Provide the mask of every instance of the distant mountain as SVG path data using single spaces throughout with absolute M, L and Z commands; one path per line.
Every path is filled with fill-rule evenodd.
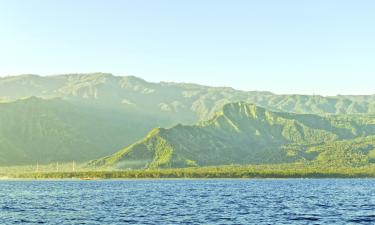
M 71 161 L 83 161 L 108 155 L 140 138 L 140 134 L 146 133 L 149 129 L 163 122 L 156 120 L 147 120 L 151 117 L 138 112 L 109 108 L 98 108 L 91 105 L 77 104 L 58 99 L 45 100 L 33 97 L 12 102 L 0 104 L 0 165 L 15 165 Z
M 318 114 L 342 114 L 365 113 L 375 113 L 375 95 L 361 96 L 340 96 L 330 97 L 302 95 L 277 95 L 269 92 L 251 91 L 240 91 L 227 87 L 211 87 L 194 84 L 160 82 L 161 83 L 151 83 L 133 76 L 116 76 L 105 73 L 94 73 L 90 74 L 71 74 L 51 76 L 25 75 L 0 78 L 0 99 L 16 99 L 25 97 L 36 96 L 42 98 L 54 98 L 58 97 L 62 99 L 87 102 L 133 108 L 137 108 L 148 112 L 152 111 L 156 115 L 170 116 L 174 122 L 189 123 L 194 123 L 198 120 L 210 118 L 227 103 L 242 101 L 255 104 L 273 111 Z
M 122 168 L 144 168 L 200 166 L 238 164 L 259 164 L 286 163 L 302 161 L 309 161 L 330 163 L 351 164 L 360 164 L 369 163 L 375 156 L 375 116 L 323 116 L 273 112 L 257 106 L 241 102 L 228 104 L 211 119 L 191 126 L 185 125 L 178 125 L 168 129 L 158 128 L 154 129 L 143 139 L 110 156 L 89 162 L 91 166 L 112 166 Z
M 211 87 L 194 84 L 160 82 L 152 83 L 133 76 L 116 76 L 106 73 L 93 73 L 89 74 L 70 74 L 51 76 L 25 75 L 0 78 L 0 165 L 27 164 L 39 162 L 44 163 L 59 161 L 83 161 L 100 157 L 110 154 L 138 140 L 154 127 L 170 127 L 179 123 L 187 125 L 210 119 L 228 103 L 241 101 L 258 105 L 272 111 L 319 114 L 356 114 L 360 115 L 375 113 L 375 96 L 342 96 L 330 97 L 299 95 L 276 95 L 270 92 L 248 91 L 240 91 L 227 87 Z

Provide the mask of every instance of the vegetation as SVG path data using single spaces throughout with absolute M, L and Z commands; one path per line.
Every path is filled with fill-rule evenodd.
M 288 113 L 272 112 L 260 107 L 250 104 L 240 102 L 227 104 L 210 120 L 202 122 L 192 126 L 180 125 L 167 129 L 158 128 L 153 130 L 142 140 L 110 156 L 89 162 L 89 166 L 123 168 L 160 168 L 221 165 L 236 164 L 273 164 L 299 162 L 316 161 L 324 165 L 336 166 L 353 165 L 357 166 L 372 163 L 375 149 L 375 124 L 372 117 L 332 116 L 303 115 Z
M 323 148 L 318 148 L 319 143 L 328 145 L 332 149 L 336 141 L 349 140 L 373 135 L 373 126 L 375 119 L 368 113 L 375 113 L 375 96 L 337 96 L 333 97 L 290 95 L 277 95 L 267 92 L 245 92 L 223 87 L 210 87 L 192 84 L 174 83 L 151 83 L 132 76 L 121 77 L 103 73 L 71 74 L 45 77 L 34 75 L 26 75 L 0 78 L 0 166 L 42 164 L 57 162 L 61 163 L 74 161 L 81 162 L 107 156 L 141 139 L 154 127 L 170 127 L 176 124 L 195 124 L 199 121 L 206 121 L 193 126 L 179 125 L 170 129 L 157 128 L 144 139 L 133 145 L 132 151 L 127 152 L 125 168 L 142 168 L 199 166 L 236 163 L 282 163 L 309 160 L 317 160 L 339 164 L 340 160 L 330 160 L 338 154 L 325 154 Z M 236 116 L 236 111 L 222 108 L 229 103 L 240 101 L 257 104 L 267 110 L 263 114 L 261 109 Z M 107 158 L 104 164 L 121 166 L 124 150 Z M 362 151 L 358 155 L 355 151 L 351 153 L 359 163 L 371 162 L 373 153 Z M 330 117 L 296 114 L 290 112 L 298 113 L 329 114 L 338 114 Z M 355 114 L 355 117 L 343 114 Z M 251 154 L 243 158 L 250 150 Z M 254 119 L 250 117 L 255 112 Z M 190 137 L 195 143 L 190 143 Z
M 245 92 L 226 87 L 210 87 L 194 84 L 161 82 L 157 83 L 151 83 L 133 76 L 120 77 L 105 73 L 94 73 L 90 74 L 70 74 L 44 77 L 35 75 L 26 75 L 0 78 L 0 97 L 4 99 L 13 100 L 26 97 L 35 96 L 43 98 L 61 98 L 71 101 L 89 102 L 97 104 L 105 104 L 109 106 L 120 105 L 130 108 L 137 108 L 145 112 L 153 112 L 154 116 L 171 117 L 175 122 L 190 123 L 210 118 L 227 103 L 242 101 L 255 104 L 273 111 L 315 114 L 334 114 L 375 113 L 375 96 L 342 96 L 326 97 L 315 95 L 311 96 L 305 95 L 277 95 L 269 92 L 253 91 Z
M 157 125 L 157 121 L 148 120 L 149 117 L 144 116 L 140 113 L 132 113 L 125 110 L 110 108 L 97 108 L 91 105 L 74 103 L 59 99 L 50 99 L 48 100 L 31 97 L 13 102 L 0 104 L 0 165 L 4 166 L 9 165 L 14 165 L 43 164 L 53 162 L 70 162 L 74 160 L 80 162 L 105 156 L 137 140 L 152 127 Z
M 278 165 L 254 165 L 238 166 L 238 165 L 214 167 L 201 167 L 185 168 L 163 169 L 131 170 L 100 171 L 92 170 L 82 170 L 75 172 L 70 171 L 62 172 L 26 172 L 22 171 L 0 174 L 9 178 L 53 179 L 66 179 L 70 178 L 83 179 L 116 179 L 125 178 L 129 179 L 144 178 L 227 178 L 375 178 L 375 166 L 371 165 L 356 167 L 330 167 L 312 164 L 308 165 L 304 164 L 280 164 Z

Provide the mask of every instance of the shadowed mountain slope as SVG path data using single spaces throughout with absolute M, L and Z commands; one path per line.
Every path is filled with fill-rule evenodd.
M 14 165 L 42 163 L 73 161 L 71 160 L 83 161 L 110 154 L 124 146 L 129 144 L 138 139 L 151 128 L 163 122 L 151 120 L 149 115 L 143 115 L 139 112 L 116 109 L 97 108 L 91 105 L 84 105 L 72 103 L 59 99 L 53 99 L 45 100 L 34 97 L 18 100 L 13 102 L 0 104 L 0 165 Z
M 375 146 L 371 136 L 375 134 L 375 117 L 365 116 L 327 116 L 305 115 L 275 112 L 250 104 L 240 102 L 228 104 L 211 119 L 192 126 L 178 125 L 169 129 L 157 128 L 153 130 L 144 138 L 138 142 L 110 156 L 89 163 L 93 166 L 113 166 L 121 168 L 135 168 L 174 167 L 242 164 L 283 163 L 302 161 L 334 161 L 335 157 L 338 157 L 336 161 L 342 161 L 347 163 L 358 162 L 369 162 L 368 154 Z M 358 139 L 367 137 L 366 153 L 362 152 L 356 156 L 363 155 L 363 159 L 359 160 L 354 157 L 348 157 L 344 160 L 343 155 L 357 151 Z M 351 142 L 353 146 L 343 150 L 345 154 L 339 151 L 346 145 L 344 141 Z M 338 150 L 330 146 L 338 145 Z

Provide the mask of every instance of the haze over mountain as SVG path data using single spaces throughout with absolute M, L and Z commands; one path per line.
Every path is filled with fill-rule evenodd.
M 88 104 L 80 104 L 59 99 L 44 100 L 34 97 L 28 98 L 0 104 L 0 165 L 14 165 L 71 161 L 83 161 L 107 155 L 139 138 L 139 135 L 146 132 L 152 127 L 159 125 L 163 121 L 153 120 L 148 120 L 150 116 L 118 109 L 105 107 L 101 108 Z
M 160 82 L 152 83 L 133 76 L 116 76 L 106 73 L 93 73 L 91 74 L 71 74 L 51 76 L 25 75 L 0 78 L 0 165 L 12 165 L 73 161 L 84 161 L 102 157 L 114 153 L 120 149 L 131 144 L 145 136 L 150 130 L 156 127 L 170 127 L 180 123 L 189 125 L 215 117 L 217 112 L 221 112 L 224 105 L 229 103 L 241 101 L 255 104 L 271 111 L 315 114 L 319 115 L 328 114 L 356 114 L 365 116 L 375 112 L 375 96 L 337 96 L 331 97 L 299 95 L 277 95 L 269 92 L 255 91 L 240 91 L 227 87 L 210 87 L 194 84 Z M 179 136 L 188 131 L 184 131 L 190 127 L 181 126 L 172 129 Z M 194 161 L 198 164 L 211 164 L 210 160 L 201 162 L 189 157 L 185 159 Z M 222 140 L 209 136 L 211 142 L 215 142 L 215 146 L 220 144 Z M 285 137 L 276 138 L 279 147 L 285 141 Z M 163 134 L 165 129 L 157 129 L 152 132 Z M 264 137 L 263 144 L 269 141 L 269 137 Z M 312 126 L 313 134 L 316 128 Z M 270 162 L 276 162 L 269 157 Z M 358 137 L 354 135 L 349 138 Z M 225 128 L 222 132 L 226 133 Z
M 310 113 L 314 114 L 321 113 L 375 113 L 375 95 L 349 96 L 339 96 L 325 97 L 317 95 L 277 95 L 270 92 L 258 91 L 239 91 L 229 87 L 211 87 L 194 84 L 161 82 L 157 83 L 152 83 L 133 76 L 116 76 L 106 73 L 93 73 L 91 74 L 71 74 L 50 76 L 24 75 L 0 78 L 0 95 L 1 99 L 13 100 L 19 98 L 31 96 L 37 96 L 43 98 L 52 98 L 59 97 L 67 100 L 84 101 L 88 100 L 95 103 L 111 103 L 128 107 L 147 108 L 163 113 L 174 112 L 181 114 L 176 116 L 183 120 L 194 122 L 198 119 L 208 119 L 226 103 L 237 101 L 244 101 L 253 103 L 271 110 L 301 113 Z
M 348 116 L 323 116 L 295 114 L 269 111 L 255 105 L 240 102 L 227 104 L 211 119 L 192 126 L 188 125 L 178 125 L 168 129 L 158 128 L 154 129 L 142 140 L 108 157 L 89 163 L 94 166 L 114 166 L 120 168 L 144 168 L 167 167 L 204 166 L 238 164 L 267 164 L 314 161 L 327 164 L 343 165 L 348 164 L 363 164 L 371 162 L 375 157 L 375 120 L 375 116 L 356 117 Z

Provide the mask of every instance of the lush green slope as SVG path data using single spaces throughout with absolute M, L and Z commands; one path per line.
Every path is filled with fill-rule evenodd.
M 83 161 L 110 154 L 124 146 L 129 144 L 138 139 L 150 129 L 160 123 L 160 121 L 154 121 L 150 115 L 144 115 L 139 112 L 110 108 L 100 108 L 90 105 L 84 105 L 72 103 L 59 99 L 42 100 L 38 98 L 32 97 L 14 102 L 0 104 L 0 165 L 13 165 L 71 161 Z
M 195 84 L 173 83 L 150 83 L 136 77 L 128 76 L 122 77 L 104 73 L 93 73 L 91 74 L 73 74 L 50 76 L 26 75 L 0 78 L 0 165 L 24 164 L 28 163 L 75 160 L 81 161 L 111 154 L 125 146 L 132 143 L 145 135 L 152 127 L 169 127 L 178 123 L 187 124 L 194 124 L 199 121 L 211 118 L 227 103 L 241 101 L 257 104 L 269 110 L 302 113 L 311 113 L 320 114 L 375 113 L 375 96 L 339 96 L 333 97 L 290 95 L 276 95 L 269 92 L 259 92 L 255 91 L 247 92 L 225 87 L 209 87 Z M 322 130 L 347 138 L 352 138 L 361 135 L 362 130 L 351 124 L 351 120 L 346 122 L 339 117 L 335 118 L 337 124 L 333 126 L 328 126 L 324 118 L 308 116 L 301 115 L 299 119 L 307 128 L 318 124 Z M 226 119 L 222 117 L 217 119 L 220 126 L 226 126 L 231 129 L 235 129 L 230 122 L 224 123 Z M 218 129 L 211 126 L 211 130 L 203 129 L 204 134 L 213 139 L 217 138 L 221 141 L 222 136 L 217 137 L 211 137 L 211 132 Z M 175 132 L 189 134 L 190 128 L 180 125 Z M 274 140 L 263 135 L 261 139 L 264 143 Z M 280 145 L 279 141 L 287 142 L 283 139 L 278 139 L 276 144 Z M 262 133 L 271 132 L 263 128 Z M 164 133 L 163 129 L 153 131 Z M 297 116 L 285 114 L 284 117 Z M 277 129 L 270 125 L 270 129 Z M 38 98 L 29 98 L 33 96 Z
M 178 125 L 169 129 L 158 128 L 153 130 L 142 140 L 110 156 L 89 163 L 94 166 L 114 166 L 122 168 L 140 168 L 200 166 L 217 165 L 241 164 L 287 163 L 299 161 L 313 161 L 334 164 L 364 164 L 370 162 L 374 154 L 375 138 L 375 119 L 369 116 L 329 116 L 303 115 L 268 111 L 263 108 L 241 102 L 228 104 L 211 119 L 193 126 Z

